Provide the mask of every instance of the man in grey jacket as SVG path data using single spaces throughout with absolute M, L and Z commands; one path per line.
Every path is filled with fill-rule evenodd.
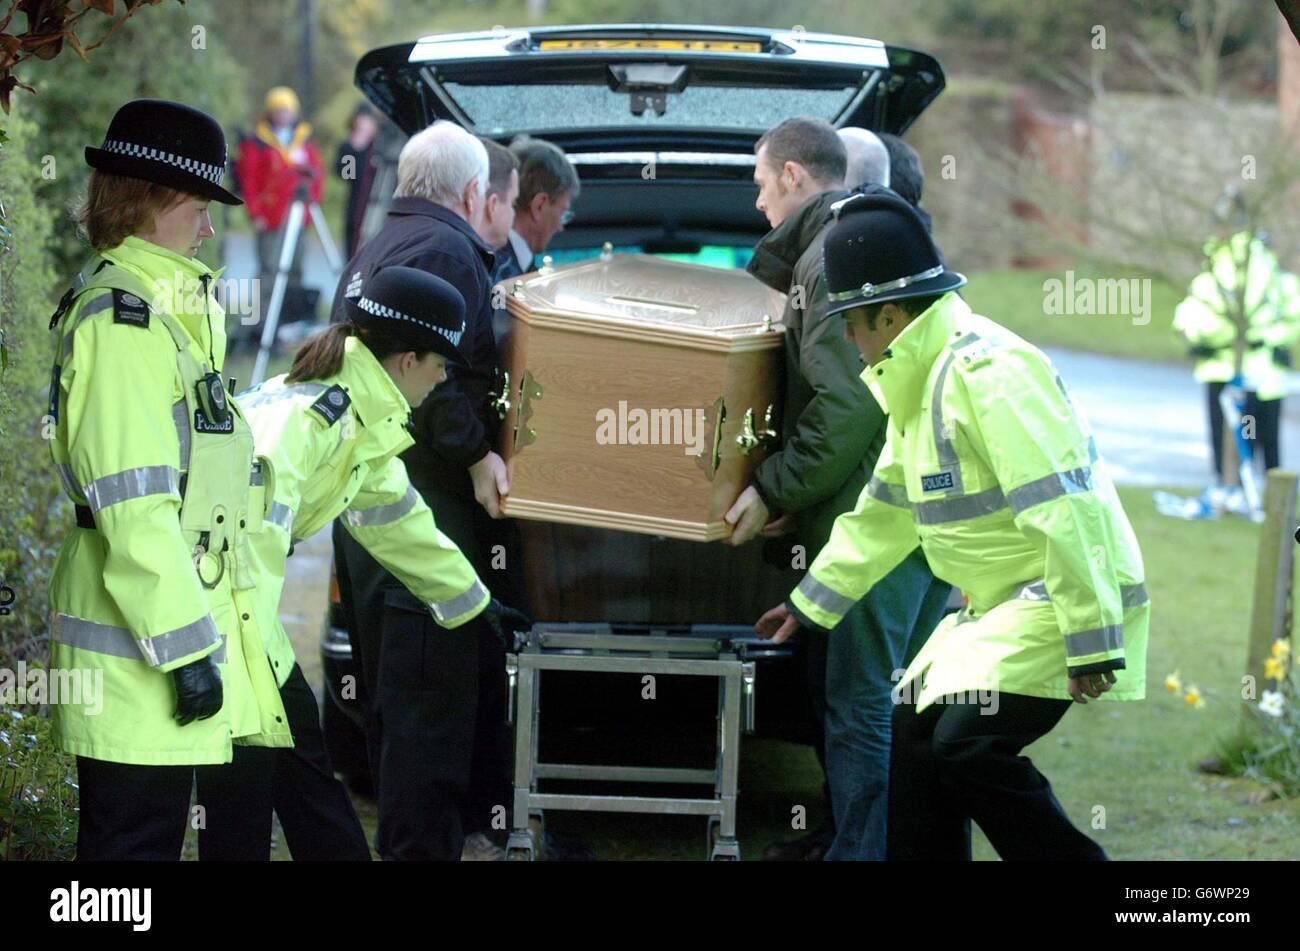
M 794 116 L 769 131 L 757 141 L 754 181 L 759 187 L 758 206 L 773 228 L 757 245 L 747 270 L 765 284 L 789 295 L 783 317 L 786 373 L 780 450 L 765 459 L 726 516 L 734 528 L 731 544 L 742 544 L 760 534 L 771 539 L 789 533 L 791 565 L 807 565 L 826 542 L 835 518 L 855 505 L 883 447 L 886 417 L 859 376 L 863 365 L 839 322 L 827 318 L 821 244 L 833 220 L 832 205 L 850 193 L 843 188 L 847 161 L 844 146 L 832 125 L 821 119 Z M 855 607 L 824 641 L 804 644 L 810 694 L 824 730 L 824 759 L 834 823 L 827 859 L 880 859 L 884 858 L 892 674 L 902 669 L 940 618 L 950 587 L 934 579 L 919 548 Z

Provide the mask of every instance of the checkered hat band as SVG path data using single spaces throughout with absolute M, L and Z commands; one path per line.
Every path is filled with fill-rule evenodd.
M 465 328 L 465 323 L 462 319 L 461 330 L 454 331 L 422 321 L 362 296 L 357 300 L 357 306 L 371 315 L 392 319 L 407 321 L 437 333 L 449 340 L 453 346 L 458 346 Z
M 214 165 L 205 163 L 186 157 L 135 143 L 109 139 L 104 141 L 102 148 L 107 152 L 161 162 L 182 169 L 198 176 L 219 187 L 224 174 L 224 165 Z

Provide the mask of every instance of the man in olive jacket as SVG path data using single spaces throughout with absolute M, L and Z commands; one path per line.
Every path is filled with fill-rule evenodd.
M 781 449 L 765 459 L 726 517 L 734 526 L 731 544 L 742 544 L 760 533 L 769 539 L 791 531 L 790 564 L 805 567 L 825 544 L 836 516 L 854 507 L 884 445 L 885 414 L 860 379 L 861 359 L 838 320 L 828 318 L 822 267 L 822 242 L 833 221 L 832 205 L 849 194 L 844 187 L 847 159 L 843 144 L 829 122 L 796 116 L 768 131 L 756 144 L 757 207 L 766 214 L 773 230 L 758 243 L 748 269 L 758 280 L 789 295 L 783 316 L 786 372 Z M 834 827 L 788 846 L 781 857 L 815 858 L 820 847 L 828 859 L 880 859 L 884 858 L 892 676 L 913 656 L 940 618 L 950 587 L 934 579 L 918 547 L 879 587 L 858 603 L 824 641 L 812 638 L 802 647 L 810 693 L 825 743 L 817 749 L 826 771 Z

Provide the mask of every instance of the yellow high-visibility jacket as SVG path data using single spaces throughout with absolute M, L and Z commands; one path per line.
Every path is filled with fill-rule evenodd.
M 81 687 L 81 703 L 52 703 L 52 718 L 60 746 L 69 753 L 114 762 L 150 765 L 230 763 L 233 743 L 291 747 L 292 739 L 253 612 L 248 536 L 261 522 L 265 499 L 251 434 L 236 410 L 229 425 L 209 426 L 197 401 L 195 386 L 225 358 L 224 314 L 202 281 L 216 277 L 204 264 L 130 236 L 120 246 L 92 258 L 62 302 L 65 308 L 56 326 L 50 413 L 57 421 L 50 448 L 67 495 L 89 514 L 94 527 L 70 527 L 55 563 L 49 589 L 52 671 Z M 168 671 L 213 654 L 223 681 L 223 707 L 216 716 L 180 727 L 175 721 L 176 691 Z M 102 683 L 102 697 L 88 697 Z
M 334 378 L 288 384 L 282 374 L 237 397 L 253 429 L 258 452 L 270 459 L 274 473 L 273 502 L 262 530 L 252 541 L 258 567 L 257 594 L 264 629 L 269 631 L 268 651 L 282 685 L 294 663 L 294 650 L 278 618 L 278 605 L 284 581 L 285 561 L 293 541 L 308 537 L 339 516 L 352 536 L 429 608 L 439 626 L 455 628 L 477 616 L 491 599 L 488 591 L 457 546 L 437 529 L 430 509 L 411 484 L 399 454 L 414 442 L 407 428 L 411 408 L 386 371 L 359 339 L 348 338 L 343 366 Z
M 990 690 L 1068 700 L 1067 677 L 1116 669 L 1118 681 L 1105 700 L 1135 700 L 1144 697 L 1146 641 L 1150 608 L 1138 545 L 1084 419 L 1048 359 L 1039 350 L 997 324 L 973 313 L 956 293 L 948 293 L 904 329 L 883 359 L 862 374 L 889 415 L 886 448 L 855 509 L 838 517 L 829 541 L 789 600 L 803 624 L 828 629 L 920 543 L 935 575 L 960 588 L 969 598 L 968 608 L 943 620 L 900 680 L 921 709 L 945 694 Z
M 1207 268 L 1192 281 L 1187 296 L 1175 309 L 1173 329 L 1195 349 L 1194 377 L 1199 382 L 1228 382 L 1234 377 L 1234 346 L 1239 331 L 1232 318 L 1243 283 L 1247 324 L 1241 370 L 1246 388 L 1256 392 L 1261 399 L 1278 399 L 1286 394 L 1285 367 L 1276 360 L 1273 348 L 1291 345 L 1298 332 L 1295 306 L 1286 296 L 1289 286 L 1274 254 L 1264 242 L 1243 230 L 1222 243 L 1211 241 L 1205 247 Z

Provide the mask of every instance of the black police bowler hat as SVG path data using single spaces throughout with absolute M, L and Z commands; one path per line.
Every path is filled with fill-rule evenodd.
M 85 148 L 86 163 L 97 170 L 148 181 L 230 205 L 242 205 L 243 201 L 222 187 L 227 158 L 226 140 L 220 125 L 204 112 L 179 103 L 163 100 L 140 99 L 128 102 L 119 109 L 112 119 L 101 148 Z
M 467 361 L 460 345 L 466 326 L 465 304 L 461 293 L 449 282 L 426 271 L 404 266 L 389 266 L 374 273 L 361 285 L 359 297 L 345 299 L 345 310 L 349 319 L 360 328 L 371 328 L 396 338 L 416 352 L 433 351 L 445 357 L 453 364 L 464 365 Z
M 831 206 L 837 222 L 828 230 L 823 246 L 823 265 L 828 297 L 828 315 L 858 307 L 917 297 L 941 294 L 966 284 L 965 276 L 947 269 L 920 216 L 910 204 L 887 188 L 875 188 L 848 197 Z

